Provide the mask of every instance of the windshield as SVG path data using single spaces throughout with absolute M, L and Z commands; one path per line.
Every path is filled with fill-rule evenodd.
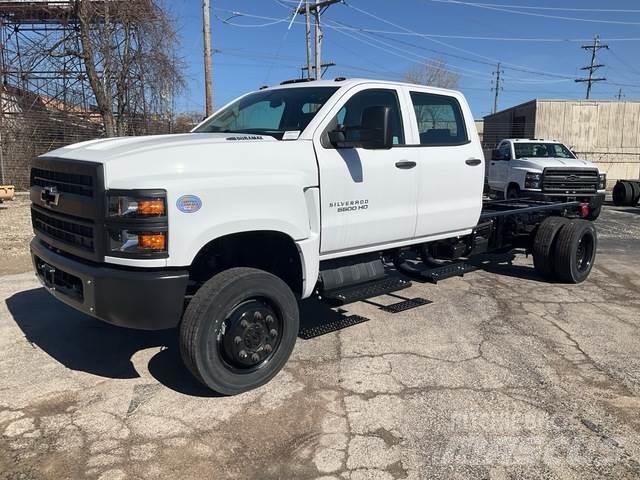
M 528 157 L 541 158 L 575 158 L 572 152 L 565 146 L 559 143 L 535 143 L 531 142 L 523 143 L 514 143 L 515 154 L 516 158 L 524 158 Z
M 302 88 L 290 88 L 260 91 L 248 95 L 234 102 L 230 105 L 216 113 L 213 117 L 194 130 L 197 133 L 212 133 L 216 132 L 260 134 L 269 135 L 281 140 L 285 132 L 293 131 L 302 132 L 329 98 L 337 91 L 339 87 L 304 87 Z

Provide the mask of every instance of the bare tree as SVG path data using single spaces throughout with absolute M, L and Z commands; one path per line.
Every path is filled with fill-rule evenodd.
M 417 65 L 404 73 L 403 77 L 404 81 L 411 83 L 433 86 L 437 87 L 454 89 L 458 88 L 460 76 L 456 73 L 451 71 L 444 60 L 440 59 L 435 59 L 427 63 Z
M 161 6 L 155 0 L 118 0 L 110 1 L 76 0 L 81 52 L 76 52 L 83 60 L 88 80 L 94 95 L 98 111 L 102 117 L 106 136 L 147 133 L 151 133 L 161 124 L 171 123 L 173 114 L 173 98 L 185 86 L 182 65 L 176 54 L 178 39 L 173 23 Z

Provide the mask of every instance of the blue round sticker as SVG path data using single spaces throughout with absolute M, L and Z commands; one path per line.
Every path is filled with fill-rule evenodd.
M 177 199 L 176 204 L 178 210 L 184 213 L 194 213 L 198 211 L 201 207 L 202 203 L 201 199 L 197 196 L 193 195 L 184 195 Z

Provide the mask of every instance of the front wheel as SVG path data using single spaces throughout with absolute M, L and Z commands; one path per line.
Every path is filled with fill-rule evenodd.
M 235 395 L 258 387 L 268 382 L 280 371 L 287 361 L 294 347 L 298 333 L 299 317 L 297 301 L 291 289 L 279 278 L 267 272 L 251 268 L 233 268 L 215 275 L 200 288 L 187 308 L 180 327 L 180 347 L 183 360 L 186 366 L 197 379 L 211 389 L 224 395 Z

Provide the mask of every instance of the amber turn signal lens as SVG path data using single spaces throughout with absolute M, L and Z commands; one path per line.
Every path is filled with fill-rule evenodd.
M 138 234 L 138 244 L 140 248 L 147 250 L 155 250 L 160 251 L 165 250 L 166 246 L 166 233 L 161 233 L 157 234 Z
M 161 216 L 165 215 L 165 204 L 163 199 L 150 199 L 148 200 L 138 200 L 138 204 L 137 213 L 138 215 Z

